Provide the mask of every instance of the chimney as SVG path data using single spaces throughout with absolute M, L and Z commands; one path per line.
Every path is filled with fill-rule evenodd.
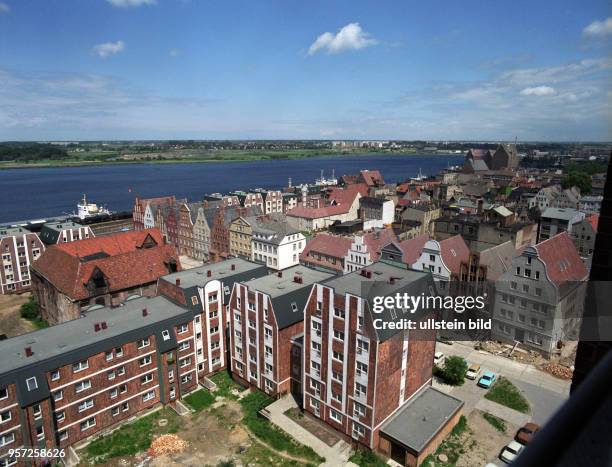
M 294 278 L 294 282 L 299 284 L 303 283 L 303 278 L 301 276 L 297 275 L 295 275 Z
M 25 353 L 26 357 L 30 357 L 34 354 L 31 347 L 25 347 Z
M 95 332 L 99 332 L 101 328 L 100 325 L 100 323 L 96 323 L 95 322 L 94 327 Z
M 147 308 L 143 308 L 142 311 L 142 316 L 145 317 L 148 315 L 148 311 Z
M 211 270 L 207 270 L 207 277 L 212 277 L 212 272 Z
M 279 278 L 282 277 L 282 271 L 278 271 L 277 275 Z
M 233 272 L 236 268 L 236 265 L 234 264 L 231 265 L 231 269 Z
M 104 321 L 101 323 L 101 327 L 103 330 L 107 329 L 107 323 L 108 322 Z
M 176 278 L 175 281 L 176 286 L 180 286 L 180 278 Z

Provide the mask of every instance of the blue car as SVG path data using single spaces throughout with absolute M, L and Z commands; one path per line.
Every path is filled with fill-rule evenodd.
M 490 388 L 495 381 L 497 377 L 495 373 L 491 372 L 485 372 L 478 381 L 477 385 L 480 387 L 487 389 Z

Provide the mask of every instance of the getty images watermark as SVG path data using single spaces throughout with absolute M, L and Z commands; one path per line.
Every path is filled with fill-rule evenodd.
M 411 330 L 415 329 L 430 330 L 450 330 L 454 331 L 471 330 L 491 330 L 491 318 L 480 318 L 466 317 L 464 313 L 485 311 L 487 304 L 487 294 L 464 296 L 434 296 L 423 293 L 419 295 L 413 295 L 406 293 L 397 293 L 393 295 L 381 296 L 374 296 L 372 301 L 373 323 L 376 330 Z M 459 313 L 460 318 L 448 318 L 449 313 Z M 428 312 L 435 312 L 436 316 L 428 316 Z

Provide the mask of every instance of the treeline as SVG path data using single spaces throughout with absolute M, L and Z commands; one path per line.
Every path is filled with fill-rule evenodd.
M 59 146 L 49 144 L 33 143 L 8 142 L 6 143 L 0 143 L 0 161 L 15 161 L 19 162 L 45 160 L 56 160 L 65 159 L 69 157 L 65 149 Z

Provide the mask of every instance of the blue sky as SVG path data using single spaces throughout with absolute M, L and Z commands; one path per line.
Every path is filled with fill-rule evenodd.
M 88 0 L 0 0 L 0 140 L 158 139 L 177 138 L 214 139 L 232 138 L 401 139 L 545 140 L 612 141 L 612 4 L 608 1 L 496 1 L 320 1 Z

